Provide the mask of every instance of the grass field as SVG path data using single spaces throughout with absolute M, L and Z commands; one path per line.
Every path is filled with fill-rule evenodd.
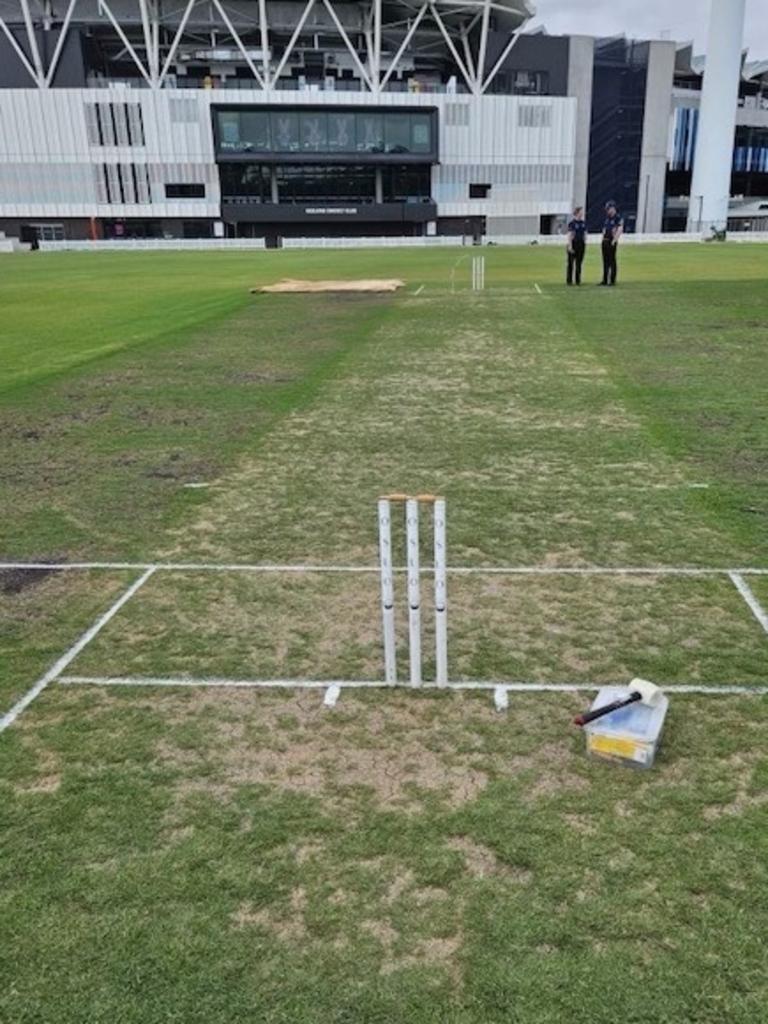
M 739 569 L 756 602 L 768 608 L 768 567 L 768 246 L 625 247 L 618 289 L 562 287 L 562 254 L 548 249 L 486 249 L 486 292 L 470 293 L 470 254 L 458 250 L 6 256 L 2 263 L 0 363 L 0 561 L 109 562 L 113 568 L 40 572 L 0 567 L 0 716 L 143 574 L 134 564 L 376 566 L 376 497 L 384 491 L 439 492 L 447 498 L 449 565 L 474 570 L 449 574 L 451 679 L 601 684 L 641 674 L 665 684 L 767 686 L 768 636 L 728 574 Z M 589 694 L 512 694 L 504 715 L 485 692 L 346 691 L 332 710 L 318 691 L 52 684 L 0 735 L 0 1020 L 23 1024 L 220 1024 L 250 1020 L 276 1024 L 755 1024 L 768 1002 L 763 943 L 768 924 L 768 707 L 765 696 L 674 695 L 657 766 L 641 775 L 588 761 L 570 719 Z M 382 673 L 377 574 L 304 572 L 159 570 L 146 581 L 64 671 L 64 678 L 380 679 Z M 402 276 L 407 286 L 397 296 L 250 296 L 247 288 L 283 277 Z M 597 567 L 646 573 L 562 573 Z M 494 567 L 548 570 L 499 575 Z

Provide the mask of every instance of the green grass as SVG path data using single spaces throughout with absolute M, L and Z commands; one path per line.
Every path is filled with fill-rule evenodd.
M 82 688 L 53 685 L 0 738 L 0 1019 L 22 1024 L 213 1024 L 250 1019 L 273 1024 L 579 1024 L 754 1023 L 767 1002 L 764 960 L 768 710 L 762 698 L 675 697 L 658 763 L 645 775 L 590 762 L 569 723 L 583 696 L 516 696 L 501 717 L 487 695 L 346 694 L 331 713 L 316 693 Z M 768 248 L 756 246 L 625 247 L 618 289 L 562 288 L 562 254 L 548 249 L 486 249 L 488 291 L 472 296 L 468 250 L 218 254 L 40 254 L 3 260 L 0 408 L 0 555 L 6 559 L 375 563 L 375 497 L 384 490 L 441 491 L 448 499 L 449 561 L 455 565 L 767 567 Z M 450 674 L 467 678 L 614 681 L 639 673 L 664 682 L 765 683 L 766 637 L 727 577 L 451 577 Z M 381 672 L 376 577 L 159 573 L 70 667 L 74 674 L 377 677 Z M 21 574 L 0 571 L 0 713 L 8 708 L 137 576 L 136 572 Z M 247 288 L 278 277 L 398 276 L 408 285 L 397 297 L 250 296 Z M 748 578 L 756 596 L 768 607 L 768 580 Z

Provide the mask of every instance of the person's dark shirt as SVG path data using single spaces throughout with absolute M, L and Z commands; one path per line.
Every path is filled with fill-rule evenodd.
M 577 219 L 573 218 L 568 225 L 568 230 L 573 236 L 573 241 L 584 242 L 586 237 L 587 228 L 586 221 L 582 219 Z
M 614 241 L 614 230 L 623 226 L 623 221 L 620 215 L 617 213 L 612 216 L 607 216 L 604 223 L 603 236 L 605 240 Z

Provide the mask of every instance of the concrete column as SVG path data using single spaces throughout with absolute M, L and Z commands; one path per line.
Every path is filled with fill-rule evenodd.
M 270 171 L 271 191 L 271 200 L 273 204 L 279 204 L 279 195 L 277 174 L 277 170 L 275 166 L 272 166 Z
M 381 167 L 375 167 L 375 202 L 379 204 L 383 203 L 383 172 Z
M 567 95 L 577 99 L 575 152 L 572 205 L 586 207 L 589 162 L 594 60 L 594 39 L 586 36 L 571 36 L 569 42 L 568 76 Z
M 740 81 L 746 0 L 711 0 L 710 24 L 689 210 L 688 230 L 694 232 L 726 229 L 727 225 L 738 91 Z
M 662 229 L 668 150 L 676 49 L 676 43 L 667 41 L 652 41 L 649 45 L 649 52 L 638 190 L 638 210 L 636 228 L 637 233 L 659 233 Z

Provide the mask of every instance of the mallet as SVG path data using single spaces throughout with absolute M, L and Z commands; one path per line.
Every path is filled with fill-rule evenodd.
M 662 690 L 651 682 L 636 677 L 629 684 L 630 695 L 627 697 L 578 715 L 573 720 L 576 725 L 583 726 L 604 716 L 628 706 L 636 702 L 640 702 L 650 707 L 658 706 L 662 695 Z

